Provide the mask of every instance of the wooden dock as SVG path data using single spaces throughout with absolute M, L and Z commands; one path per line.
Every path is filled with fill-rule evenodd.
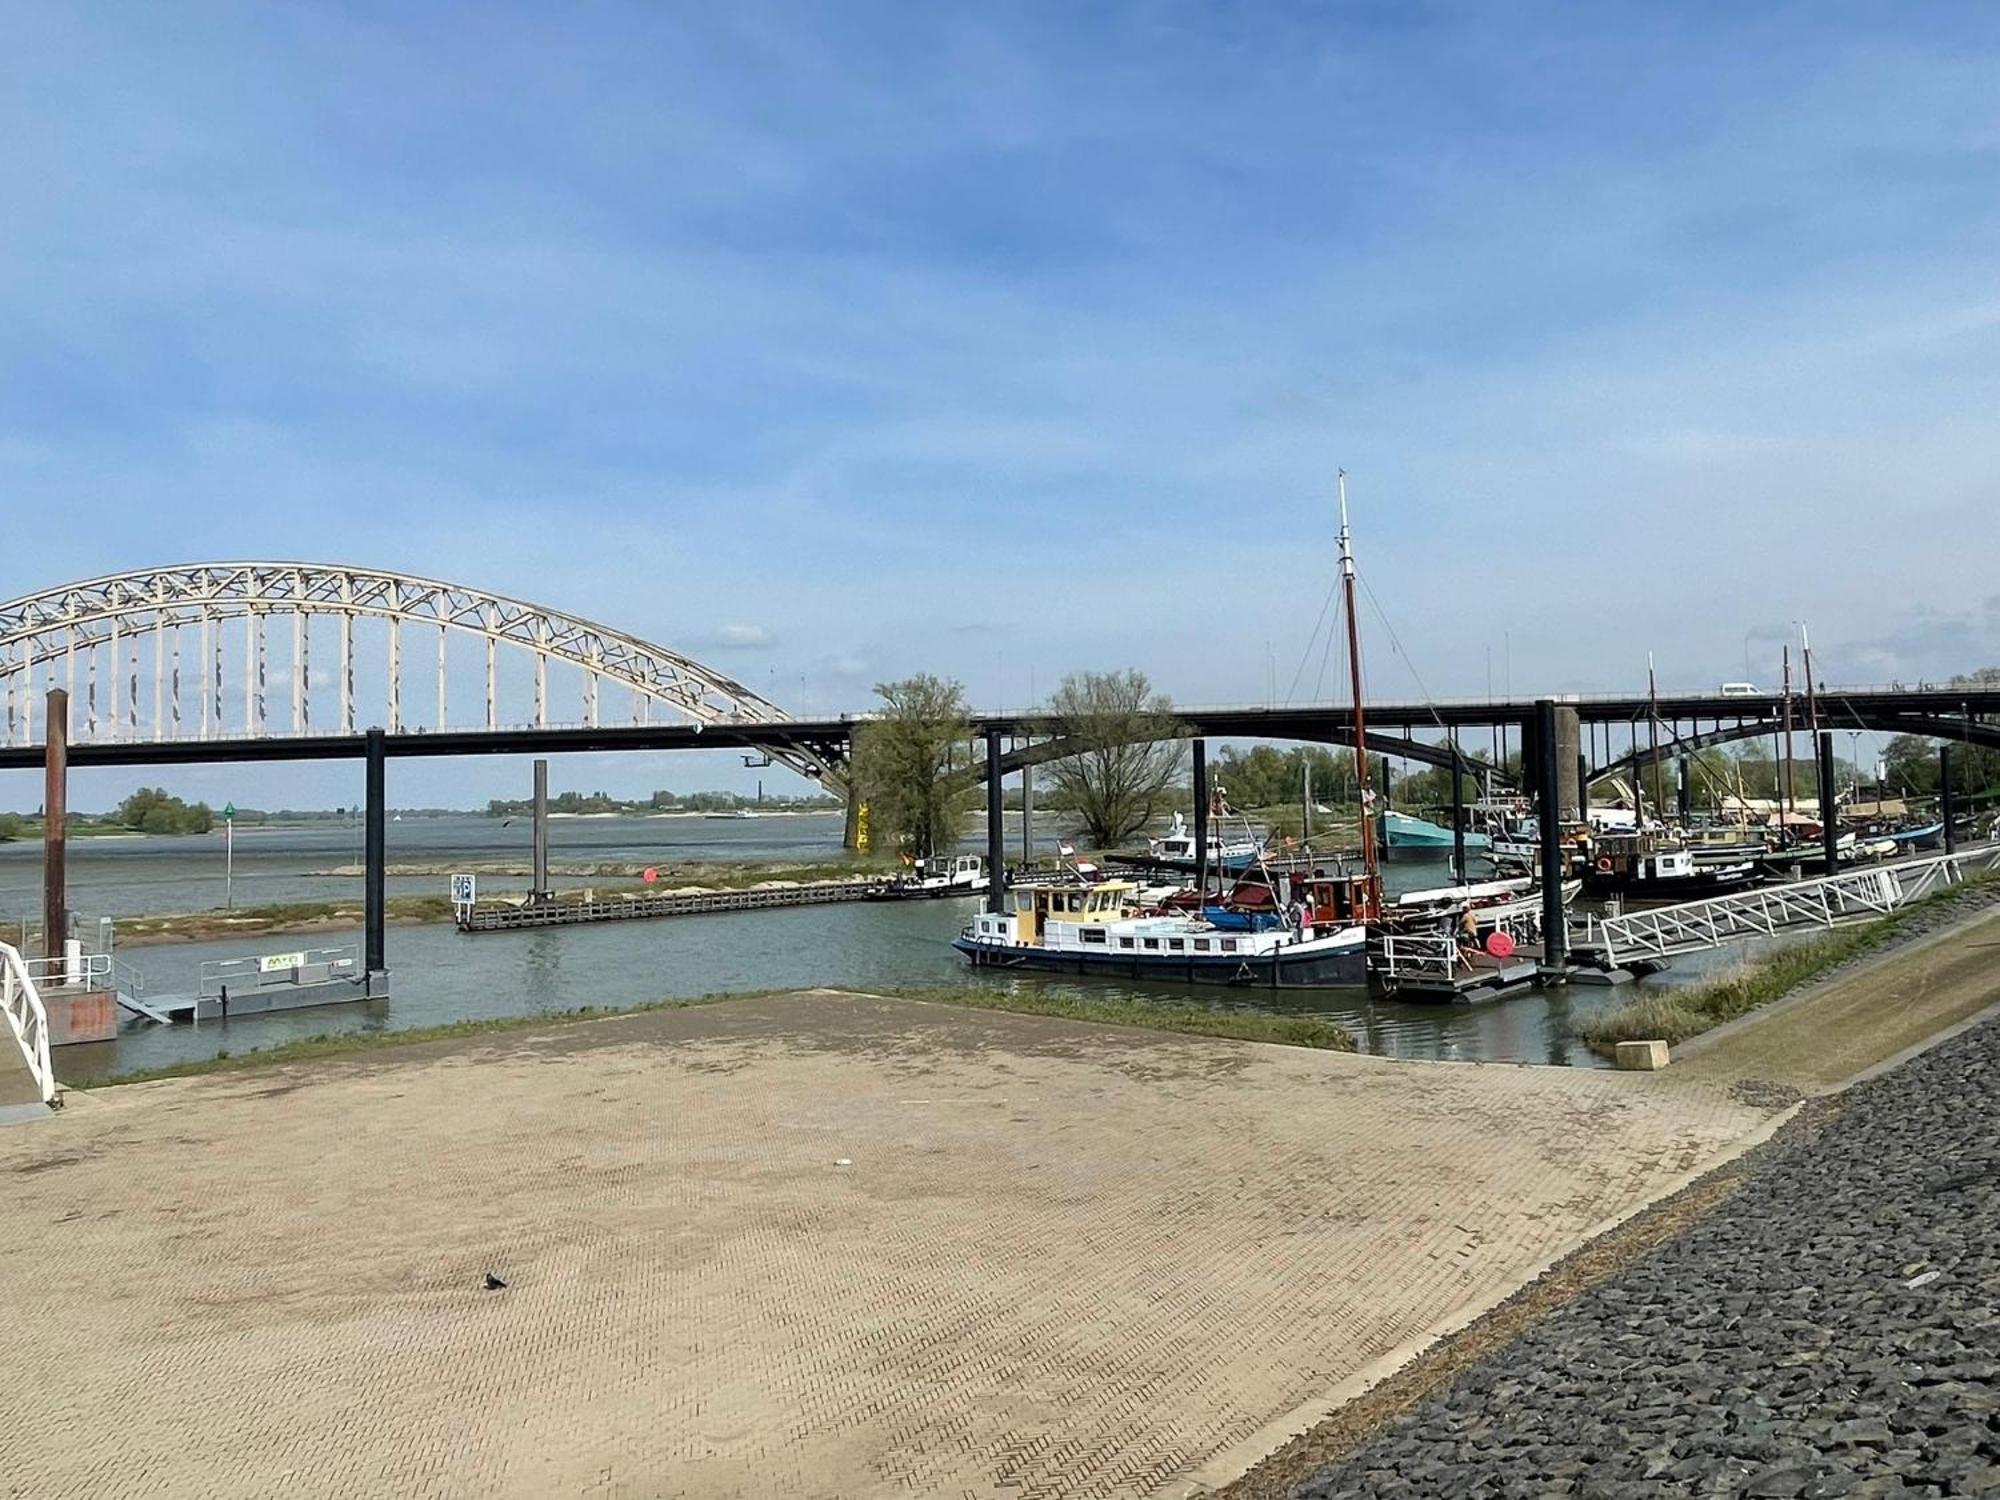
M 640 893 L 543 902 L 477 904 L 460 912 L 457 921 L 460 931 L 472 933 L 573 925 L 601 922 L 821 905 L 866 900 L 881 890 L 881 882 L 845 880 L 765 888 L 651 895 Z M 984 894 L 982 890 L 963 893 L 969 896 Z

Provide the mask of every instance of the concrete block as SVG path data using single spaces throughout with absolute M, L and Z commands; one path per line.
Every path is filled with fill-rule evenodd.
M 1621 1070 L 1653 1071 L 1666 1067 L 1670 1060 L 1668 1044 L 1663 1040 L 1622 1041 L 1616 1044 L 1615 1067 Z
M 50 989 L 41 992 L 48 1018 L 50 1046 L 60 1046 L 114 1040 L 118 1033 L 120 1010 L 114 992 L 62 989 Z

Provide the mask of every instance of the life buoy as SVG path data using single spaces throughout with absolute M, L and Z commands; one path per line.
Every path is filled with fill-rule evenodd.
M 1613 866 L 1612 860 L 1607 856 L 1599 856 L 1596 862 L 1597 872 L 1606 874 L 1611 873 Z

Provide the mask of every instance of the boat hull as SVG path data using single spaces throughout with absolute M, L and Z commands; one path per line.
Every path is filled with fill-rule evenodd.
M 962 937 L 953 944 L 976 967 L 984 967 L 1165 982 L 1276 989 L 1365 987 L 1368 975 L 1365 943 L 1304 954 L 1288 954 L 1281 950 L 1263 954 L 1190 955 L 1118 952 L 1099 953 L 977 941 Z

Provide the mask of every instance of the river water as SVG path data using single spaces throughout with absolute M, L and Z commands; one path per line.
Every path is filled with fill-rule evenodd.
M 1599 1065 L 1570 1035 L 1572 1019 L 1622 996 L 1617 989 L 1577 986 L 1471 1006 L 1407 1004 L 1340 989 L 1278 993 L 970 971 L 948 944 L 977 906 L 972 898 L 918 903 L 863 903 L 471 935 L 447 925 L 392 925 L 386 935 L 392 994 L 386 999 L 170 1028 L 134 1020 L 117 1042 L 61 1049 L 57 1071 L 72 1082 L 332 1032 L 389 1029 L 786 986 L 899 987 L 968 983 L 1319 1016 L 1348 1027 L 1366 1052 L 1417 1058 Z M 734 820 L 687 818 L 571 818 L 551 821 L 552 863 L 672 864 L 718 860 L 802 863 L 838 857 L 842 820 L 837 813 Z M 91 918 L 221 907 L 225 896 L 221 838 L 78 839 L 70 845 L 71 905 Z M 359 898 L 360 879 L 329 872 L 360 860 L 359 827 L 330 824 L 237 833 L 232 891 L 236 905 Z M 526 862 L 530 852 L 527 821 L 451 816 L 407 818 L 388 827 L 389 864 Z M 127 947 L 118 954 L 155 995 L 192 993 L 203 961 L 359 941 L 358 931 Z M 27 841 L 0 847 L 0 933 L 40 912 L 40 846 Z M 1391 892 L 1447 883 L 1442 863 L 1398 861 L 1385 872 Z M 390 877 L 390 893 L 445 894 L 446 877 L 438 875 Z M 526 878 L 481 875 L 482 891 L 526 888 Z

